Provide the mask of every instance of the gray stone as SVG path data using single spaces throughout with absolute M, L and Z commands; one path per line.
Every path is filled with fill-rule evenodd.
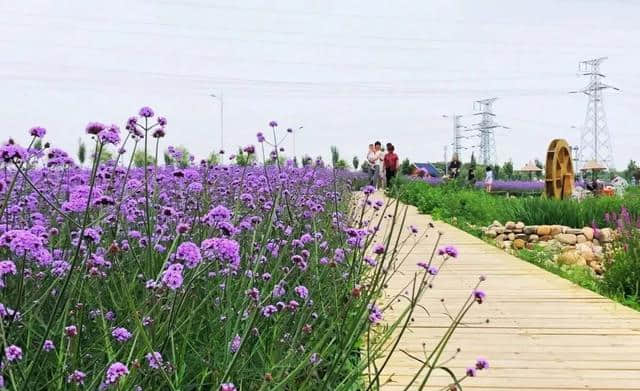
M 536 234 L 530 234 L 528 238 L 529 242 L 533 243 L 537 243 L 539 240 L 539 236 Z
M 497 237 L 497 233 L 494 229 L 490 229 L 485 232 L 485 236 L 487 236 L 489 238 L 495 238 Z
M 577 243 L 583 243 L 587 242 L 587 240 L 585 236 L 581 234 L 579 234 L 575 237 L 577 237 Z
M 509 230 L 513 230 L 516 229 L 516 223 L 512 221 L 509 221 L 505 223 L 505 229 Z
M 518 222 L 517 224 L 516 222 L 515 229 L 519 230 L 523 230 L 525 228 L 525 224 L 522 222 Z
M 508 240 L 511 241 L 515 240 L 516 238 L 516 237 L 515 233 L 509 233 L 507 236 Z
M 523 230 L 524 233 L 529 235 L 532 234 L 536 234 L 538 229 L 538 226 L 525 226 Z

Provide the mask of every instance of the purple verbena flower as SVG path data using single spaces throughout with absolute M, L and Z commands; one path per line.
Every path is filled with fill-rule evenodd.
M 5 355 L 7 359 L 10 362 L 19 361 L 23 358 L 23 353 L 21 348 L 15 345 L 11 345 L 5 348 Z
M 86 377 L 86 374 L 83 372 L 78 370 L 74 370 L 71 374 L 68 375 L 67 379 L 67 383 L 72 383 L 78 385 L 83 385 Z
M 242 341 L 241 337 L 237 334 L 236 334 L 230 343 L 230 345 L 229 349 L 231 353 L 235 353 L 240 349 L 242 342 Z
M 182 242 L 178 247 L 176 253 L 176 259 L 184 261 L 186 267 L 191 269 L 197 266 L 202 260 L 202 256 L 199 249 L 197 245 L 191 242 Z
M 125 342 L 134 336 L 125 328 L 121 327 L 118 327 L 113 330 L 111 334 L 118 342 Z
M 97 135 L 102 131 L 105 129 L 105 125 L 99 122 L 91 122 L 86 126 L 85 130 L 87 134 L 93 135 Z
M 123 363 L 119 362 L 114 362 L 116 363 L 111 364 L 107 370 L 105 380 L 105 384 L 110 385 L 118 383 L 121 378 L 129 373 L 128 369 Z
M 482 304 L 485 299 L 486 295 L 484 291 L 480 290 L 474 290 L 472 293 L 475 301 L 479 304 Z
M 150 107 L 146 106 L 144 107 L 143 107 L 139 110 L 139 114 L 140 116 L 145 118 L 149 118 L 154 116 L 154 112 Z
M 237 390 L 236 386 L 232 383 L 224 383 L 222 384 L 221 385 L 219 391 L 237 391 Z
M 166 285 L 172 290 L 176 290 L 182 286 L 183 282 L 183 277 L 182 273 L 183 267 L 181 264 L 172 264 L 163 272 L 162 277 L 162 282 Z
M 307 299 L 309 295 L 309 293 L 308 289 L 304 286 L 301 285 L 294 288 L 294 290 L 298 296 L 302 299 Z
M 32 127 L 29 132 L 31 136 L 35 137 L 40 138 L 44 137 L 46 133 L 46 129 L 42 127 L 38 126 L 34 127 Z
M 157 352 L 153 352 L 151 353 L 146 353 L 145 357 L 150 368 L 155 369 L 160 369 L 160 368 L 163 363 L 163 359 L 161 353 Z
M 475 366 L 477 370 L 489 369 L 489 361 L 484 358 L 479 358 L 476 360 L 476 364 Z
M 278 312 L 278 310 L 276 306 L 272 305 L 266 305 L 262 310 L 262 315 L 267 318 L 271 317 L 274 314 Z
M 49 352 L 55 349 L 55 345 L 54 345 L 53 341 L 47 339 L 47 340 L 44 341 L 42 349 L 46 352 Z

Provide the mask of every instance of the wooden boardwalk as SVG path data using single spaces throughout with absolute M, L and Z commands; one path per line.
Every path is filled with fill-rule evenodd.
M 436 228 L 444 233 L 441 243 L 454 245 L 459 249 L 460 257 L 451 262 L 437 278 L 433 289 L 425 294 L 421 302 L 430 312 L 419 311 L 399 347 L 418 356 L 422 354 L 422 345 L 434 346 L 450 324 L 439 299 L 444 298 L 450 312 L 457 311 L 482 273 L 488 278 L 481 288 L 487 293 L 486 303 L 475 305 L 465 318 L 467 325 L 457 330 L 443 357 L 450 357 L 458 346 L 462 351 L 447 365 L 458 375 L 463 375 L 466 367 L 473 365 L 478 356 L 486 357 L 490 363 L 490 370 L 478 372 L 478 377 L 467 379 L 462 385 L 464 390 L 512 390 L 525 391 L 556 390 L 563 391 L 586 390 L 640 390 L 640 313 L 607 299 L 504 252 L 448 224 L 435 222 Z M 390 391 L 403 390 L 419 364 L 400 352 L 396 352 L 384 372 L 382 380 L 393 379 L 381 388 Z M 403 265 L 400 273 L 393 278 L 386 292 L 387 296 L 393 295 L 411 279 L 417 262 L 428 259 L 436 234 L 421 243 Z M 425 229 L 431 218 L 410 207 L 406 223 Z M 450 379 L 442 372 L 431 379 L 429 389 L 440 389 L 450 383 Z M 393 320 L 393 311 L 386 311 L 385 321 Z M 402 309 L 396 305 L 394 312 Z

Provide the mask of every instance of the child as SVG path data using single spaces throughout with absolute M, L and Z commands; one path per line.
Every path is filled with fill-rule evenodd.
M 490 166 L 487 166 L 486 169 L 485 180 L 484 182 L 486 191 L 490 193 L 493 181 L 493 174 L 492 170 Z

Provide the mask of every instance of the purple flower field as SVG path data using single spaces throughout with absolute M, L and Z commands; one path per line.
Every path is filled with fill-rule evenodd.
M 520 181 L 498 180 L 494 180 L 492 186 L 492 191 L 510 192 L 517 193 L 541 193 L 544 189 L 544 182 L 540 181 Z M 445 181 L 441 178 L 434 178 L 430 177 L 422 179 L 422 180 L 427 183 L 434 186 L 440 185 Z M 477 181 L 474 186 L 479 189 L 483 189 L 485 185 L 483 181 Z
M 396 221 L 387 204 L 371 201 L 372 187 L 355 194 L 363 175 L 324 168 L 321 162 L 298 169 L 291 162 L 280 165 L 277 122 L 272 121 L 273 141 L 258 134 L 259 149 L 252 145 L 243 149 L 249 157 L 262 150 L 264 164 L 216 165 L 205 162 L 160 166 L 149 160 L 140 169 L 132 165 L 135 150 L 154 151 L 157 162 L 159 142 L 166 133 L 167 120 L 145 107 L 127 121 L 125 131 L 93 121 L 85 128 L 96 155 L 89 167 L 80 167 L 69 154 L 48 144 L 44 127 L 30 130 L 31 141 L 25 148 L 13 139 L 0 145 L 0 305 L 2 348 L 1 386 L 16 390 L 57 389 L 181 390 L 186 389 L 240 390 L 293 389 L 353 389 L 367 369 L 377 378 L 385 365 L 372 367 L 373 359 L 396 337 L 382 336 L 368 347 L 369 355 L 358 356 L 356 347 L 364 334 L 377 332 L 387 305 L 378 301 L 384 286 L 393 275 L 396 249 L 427 234 L 415 227 L 396 226 L 383 234 L 377 230 L 385 220 Z M 415 276 L 420 286 L 412 300 L 421 296 L 446 260 L 457 257 L 459 251 L 449 245 L 423 264 L 424 271 Z M 111 145 L 119 151 L 116 161 L 100 162 L 101 153 Z M 474 289 L 466 305 L 481 304 L 485 296 Z M 399 319 L 409 319 L 415 306 Z M 173 158 L 180 160 L 179 151 L 172 150 Z

